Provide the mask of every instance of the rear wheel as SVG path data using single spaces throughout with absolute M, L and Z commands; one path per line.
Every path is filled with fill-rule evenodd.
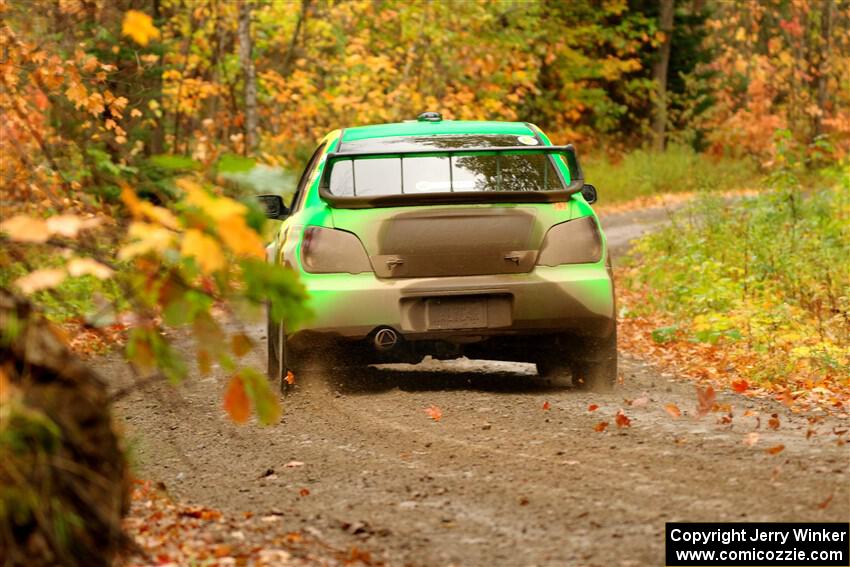
M 274 323 L 269 316 L 267 324 L 267 373 L 270 380 L 279 384 L 280 391 L 284 394 L 292 393 L 295 384 L 290 384 L 286 379 L 288 371 L 296 374 L 294 353 L 287 346 L 285 327 L 283 323 Z
M 596 391 L 610 391 L 616 383 L 618 367 L 617 340 L 616 328 L 609 337 L 601 338 L 587 338 L 582 341 L 579 351 L 571 362 L 571 368 L 574 385 L 580 388 Z
M 616 329 L 607 337 L 602 338 L 590 337 L 559 337 L 551 347 L 551 351 L 543 354 L 537 364 L 538 373 L 542 378 L 556 379 L 570 375 L 575 388 L 597 391 L 608 391 L 615 385 L 617 378 L 617 360 Z

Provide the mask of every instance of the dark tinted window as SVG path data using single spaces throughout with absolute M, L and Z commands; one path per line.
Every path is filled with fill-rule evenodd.
M 555 191 L 564 189 L 562 182 L 549 157 L 545 155 L 519 155 L 479 155 L 475 156 L 362 158 L 335 162 L 330 179 L 330 193 L 341 196 L 364 196 L 448 192 L 515 191 Z
M 416 156 L 349 159 L 335 162 L 330 179 L 330 193 L 341 196 L 363 196 L 455 192 L 506 191 L 514 192 L 531 191 L 553 191 L 565 189 L 561 178 L 552 163 L 552 159 L 563 159 L 540 154 L 488 155 L 442 157 L 436 156 Z M 339 152 L 400 151 L 435 149 L 462 149 L 488 147 L 534 146 L 540 144 L 536 138 L 528 136 L 490 135 L 455 135 L 449 136 L 392 137 L 344 142 Z

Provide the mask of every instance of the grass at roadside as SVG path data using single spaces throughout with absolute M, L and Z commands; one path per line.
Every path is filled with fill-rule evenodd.
M 751 160 L 742 158 L 718 158 L 696 152 L 686 146 L 672 145 L 663 152 L 636 150 L 615 161 L 603 156 L 588 155 L 582 162 L 587 181 L 596 186 L 599 192 L 601 205 L 633 200 L 658 194 L 674 193 L 735 190 L 752 187 L 758 184 L 760 176 L 755 163 Z
M 791 171 L 780 171 L 771 177 L 771 189 L 755 197 L 728 202 L 705 195 L 677 216 L 672 226 L 643 238 L 636 246 L 633 258 L 620 277 L 620 295 L 625 347 L 649 352 L 698 376 L 737 383 L 740 389 L 757 386 L 786 393 L 786 398 L 813 399 L 833 405 L 847 400 L 850 387 L 850 187 L 850 167 L 834 174 L 831 187 L 805 193 Z

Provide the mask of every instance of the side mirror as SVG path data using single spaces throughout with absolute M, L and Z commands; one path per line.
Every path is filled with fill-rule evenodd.
M 588 204 L 592 204 L 596 202 L 598 198 L 597 191 L 594 185 L 586 184 L 582 187 L 581 193 Z
M 279 195 L 267 194 L 263 194 L 261 195 L 257 195 L 257 198 L 264 209 L 267 218 L 279 220 L 285 219 L 290 213 L 289 209 L 285 205 L 283 199 Z

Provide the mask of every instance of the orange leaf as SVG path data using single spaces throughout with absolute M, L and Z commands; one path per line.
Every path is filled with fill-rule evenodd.
M 233 421 L 237 423 L 243 423 L 247 421 L 250 415 L 250 402 L 240 375 L 234 375 L 230 382 L 224 397 L 224 408 L 230 416 Z
M 749 385 L 748 381 L 744 379 L 740 379 L 740 380 L 732 382 L 732 386 L 734 391 L 738 393 L 744 393 L 749 389 Z
M 550 403 L 547 401 L 545 401 L 542 406 L 542 408 L 545 412 L 546 411 L 550 410 Z
M 597 423 L 594 429 L 597 432 L 604 432 L 607 428 L 609 424 L 608 423 L 609 422 L 602 422 Z
M 442 418 L 442 413 L 441 409 L 433 405 L 423 411 L 434 421 L 438 421 Z
M 588 412 L 592 412 L 597 410 L 598 408 L 599 410 L 599 406 L 595 404 L 590 404 L 587 409 Z
M 817 507 L 820 509 L 826 509 L 832 501 L 834 494 L 833 494 L 829 496 L 823 501 L 824 502 L 819 503 Z
M 783 451 L 785 447 L 782 443 L 773 447 L 766 449 L 765 452 L 771 455 L 775 455 Z
M 712 386 L 708 385 L 705 389 L 700 389 L 697 385 L 697 400 L 698 398 L 697 414 L 701 417 L 710 412 L 714 405 L 716 398 L 716 394 Z
M 199 371 L 202 376 L 206 376 L 210 374 L 211 368 L 211 359 L 208 351 L 202 349 L 197 352 L 197 360 Z
M 681 416 L 681 412 L 679 408 L 675 404 L 669 403 L 664 406 L 665 411 L 673 418 L 677 418 Z
M 252 347 L 252 340 L 246 335 L 241 333 L 233 336 L 232 339 L 232 352 L 238 357 L 242 357 L 250 351 Z
M 299 494 L 301 497 L 305 497 L 309 495 L 310 494 L 310 490 L 306 488 L 302 488 L 299 490 Z
M 768 427 L 773 430 L 778 430 L 780 426 L 780 421 L 778 417 L 778 414 L 774 413 L 768 421 Z
M 295 376 L 291 370 L 287 370 L 286 375 L 284 379 L 287 384 L 291 385 L 295 383 Z
M 616 424 L 618 428 L 630 427 L 631 420 L 626 416 L 621 408 L 617 413 L 615 419 Z

